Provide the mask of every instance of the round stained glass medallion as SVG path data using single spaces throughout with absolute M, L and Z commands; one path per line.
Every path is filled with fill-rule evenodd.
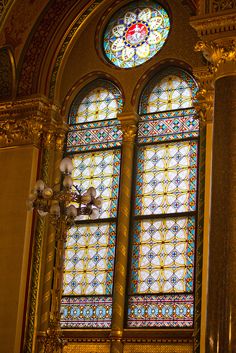
M 167 12 L 160 5 L 153 1 L 145 0 L 147 1 L 136 1 L 118 11 L 110 21 L 105 31 L 104 38 L 104 50 L 107 57 L 114 65 L 123 68 L 129 68 L 141 65 L 142 64 L 153 57 L 163 46 L 168 36 L 170 27 L 170 21 Z

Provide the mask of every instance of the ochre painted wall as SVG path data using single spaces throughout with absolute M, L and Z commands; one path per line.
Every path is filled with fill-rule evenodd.
M 28 266 L 29 251 L 31 232 L 32 214 L 26 211 L 26 198 L 36 178 L 37 165 L 38 161 L 38 150 L 32 146 L 4 148 L 0 149 L 0 163 L 1 167 L 0 180 L 1 189 L 0 194 L 0 240 L 0 269 L 1 267 L 0 276 L 1 290 L 0 303 L 0 353 L 16 353 L 20 352 L 20 346 L 25 300 L 25 295 Z

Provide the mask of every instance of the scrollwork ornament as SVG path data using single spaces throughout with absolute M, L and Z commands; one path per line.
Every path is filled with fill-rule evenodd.
M 3 147 L 15 144 L 23 144 L 32 143 L 38 145 L 41 137 L 43 124 L 41 119 L 35 118 L 37 119 L 24 119 L 20 120 L 16 119 L 7 119 L 0 122 L 0 146 Z
M 199 67 L 194 69 L 194 75 L 198 83 L 199 90 L 194 98 L 194 100 L 193 104 L 195 108 L 197 113 L 197 117 L 200 121 L 201 123 L 212 122 L 213 118 L 214 102 L 214 94 L 213 75 L 207 66 L 203 66 L 205 67 Z
M 61 131 L 63 132 L 58 133 L 56 137 L 56 150 L 60 152 L 61 151 L 63 151 L 64 147 L 65 136 L 66 132 L 65 131 Z
M 216 73 L 218 70 L 220 65 L 224 64 L 228 62 L 236 62 L 236 44 L 235 40 L 230 40 L 223 43 L 210 42 L 198 41 L 195 47 L 195 51 L 200 51 L 208 62 L 210 63 L 210 67 L 209 68 L 212 73 Z
M 65 340 L 60 327 L 59 320 L 56 318 L 52 318 L 49 322 L 49 326 L 44 336 L 40 338 L 40 340 L 43 346 L 43 353 L 62 353 L 63 349 L 63 348 L 67 343 L 67 341 Z
M 133 124 L 123 124 L 122 123 L 121 128 L 123 135 L 123 141 L 126 142 L 134 142 L 134 141 L 136 134 L 137 130 L 137 126 Z
M 201 88 L 197 93 L 195 98 L 194 105 L 195 108 L 197 113 L 197 117 L 199 118 L 200 122 L 205 123 L 211 121 L 212 121 L 214 103 L 213 92 L 209 91 L 208 92 L 205 88 Z
M 228 10 L 235 8 L 236 8 L 236 0 L 213 0 L 212 7 L 213 12 L 217 12 L 221 11 Z

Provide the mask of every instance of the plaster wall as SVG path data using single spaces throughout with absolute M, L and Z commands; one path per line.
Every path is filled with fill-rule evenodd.
M 27 196 L 36 178 L 37 163 L 38 157 L 38 150 L 32 146 L 5 148 L 0 149 L 0 163 L 1 167 L 0 180 L 1 189 L 0 206 L 0 269 L 1 267 L 0 276 L 1 291 L 0 300 L 0 353 L 16 353 L 20 352 L 20 343 L 22 331 L 26 287 L 28 268 L 29 251 L 31 234 L 32 216 L 26 209 L 26 202 Z

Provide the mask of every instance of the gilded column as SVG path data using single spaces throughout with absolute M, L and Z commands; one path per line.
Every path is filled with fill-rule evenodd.
M 41 351 L 44 353 L 50 353 L 61 352 L 65 343 L 60 326 L 60 307 L 62 291 L 62 282 L 64 259 L 64 247 L 66 227 L 62 221 L 58 221 L 58 223 L 49 228 L 48 239 L 46 265 L 46 269 L 44 277 L 45 284 L 43 298 L 45 302 L 44 310 L 42 312 L 42 327 L 43 331 L 39 340 L 41 344 Z M 59 170 L 59 165 L 63 155 L 64 140 L 66 131 L 62 129 L 56 136 L 55 147 L 56 145 L 54 164 L 54 185 L 60 185 L 61 177 Z
M 197 80 L 199 89 L 195 98 L 194 106 L 196 110 L 199 121 L 199 128 L 200 134 L 199 149 L 198 196 L 198 214 L 197 237 L 196 260 L 195 291 L 194 331 L 194 353 L 204 353 L 204 349 L 206 329 L 206 315 L 207 305 L 206 301 L 207 295 L 208 266 L 209 234 L 210 195 L 211 179 L 212 147 L 212 131 L 213 119 L 214 97 L 214 90 L 212 73 L 210 73 L 207 66 L 196 68 L 193 70 L 194 76 Z
M 137 123 L 138 119 L 136 114 L 121 114 L 119 117 L 123 134 L 121 171 L 119 207 L 118 216 L 117 239 L 114 284 L 112 327 L 111 334 L 111 353 L 121 353 L 123 350 L 123 345 L 122 341 L 124 322 L 126 287 L 127 267 L 128 249 L 129 237 L 130 215 L 131 202 L 132 176 L 134 149 L 134 144 L 137 128 Z
M 206 335 L 205 340 L 205 352 L 210 353 L 232 353 L 236 351 L 236 278 L 234 270 L 236 266 L 236 160 L 236 53 L 235 37 L 222 40 L 203 42 L 198 43 L 196 49 L 202 51 L 204 56 L 210 63 L 210 71 L 213 73 L 215 85 L 214 122 L 213 131 L 212 179 L 211 198 L 211 207 L 209 243 L 208 297 L 207 302 Z
M 62 234 L 63 230 L 56 227 L 50 224 L 48 224 L 45 230 L 46 234 L 42 257 L 42 283 L 41 304 L 39 310 L 39 325 L 37 334 L 38 336 L 38 342 L 36 351 L 45 353 L 54 352 L 55 346 L 60 345 L 60 341 L 59 336 L 62 335 L 58 333 L 60 316 L 60 294 L 61 282 L 58 277 L 61 277 L 63 260 L 63 249 L 64 241 L 62 238 Z M 56 185 L 60 186 L 60 178 L 59 165 L 63 155 L 63 151 L 66 128 L 62 122 L 59 124 L 51 126 L 51 131 L 49 130 L 45 135 L 46 138 L 50 133 L 51 139 L 48 138 L 48 149 L 51 153 L 50 160 L 51 170 L 51 174 L 47 181 L 50 186 Z

